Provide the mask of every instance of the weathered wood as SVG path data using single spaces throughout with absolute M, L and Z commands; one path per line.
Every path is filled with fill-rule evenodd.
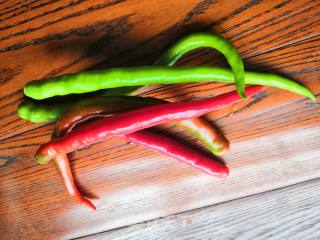
M 281 240 L 285 239 L 290 240 L 308 240 L 320 238 L 320 204 L 319 206 L 320 197 L 319 192 L 320 182 L 318 179 L 312 181 L 261 194 L 240 199 L 221 204 L 170 216 L 152 221 L 138 224 L 123 228 L 86 237 L 79 239 L 86 240 L 98 240 L 102 239 L 125 240 L 163 239 L 204 240 L 210 239 L 221 240 L 234 239 L 277 240 Z
M 45 235 L 51 238 L 57 239 L 78 237 L 113 229 L 210 205 L 286 186 L 320 177 L 319 169 L 320 143 L 320 126 L 315 126 L 304 129 L 268 135 L 262 137 L 233 144 L 232 149 L 224 158 L 232 170 L 230 178 L 221 180 L 208 176 L 180 163 L 133 145 L 128 145 L 120 149 L 114 146 L 122 143 L 118 141 L 107 141 L 75 154 L 76 161 L 73 161 L 73 166 L 80 180 L 80 185 L 84 186 L 86 191 L 97 195 L 100 199 L 94 201 L 98 209 L 95 213 L 77 205 L 64 194 L 62 185 L 51 164 L 40 166 L 35 166 L 0 177 L 1 184 L 0 227 L 0 234 L 6 239 L 18 238 L 24 236 Z

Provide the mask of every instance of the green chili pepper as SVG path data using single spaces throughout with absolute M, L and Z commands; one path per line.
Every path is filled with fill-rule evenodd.
M 56 78 L 39 81 L 33 81 L 27 84 L 24 89 L 25 94 L 30 97 L 36 99 L 43 99 L 55 96 L 71 94 L 72 93 L 81 93 L 90 92 L 102 89 L 130 86 L 138 86 L 154 84 L 170 84 L 211 81 L 222 82 L 234 82 L 234 77 L 231 70 L 215 67 L 202 66 L 198 67 L 170 67 L 153 66 L 149 67 L 116 68 L 99 71 L 82 72 L 74 75 L 66 75 Z M 245 80 L 246 84 L 253 84 L 270 86 L 294 92 L 308 97 L 315 101 L 315 97 L 309 89 L 300 84 L 286 78 L 273 74 L 265 73 L 245 72 Z
M 18 113 L 21 118 L 34 122 L 41 122 L 50 120 L 55 121 L 59 119 L 62 114 L 68 117 L 68 112 L 75 113 L 79 109 L 86 109 L 86 111 L 103 107 L 115 111 L 119 108 L 124 109 L 136 108 L 160 104 L 166 103 L 166 101 L 154 98 L 147 97 L 123 96 L 93 96 L 89 97 L 86 95 L 75 101 L 71 101 L 68 103 L 61 104 L 57 103 L 49 103 L 45 104 L 41 103 L 38 104 L 33 101 L 29 101 L 22 104 L 18 109 Z M 203 142 L 204 142 L 210 151 L 215 155 L 221 155 L 229 149 L 229 142 L 222 134 L 203 118 L 196 118 L 187 120 L 175 123 L 186 129 Z M 60 118 L 60 123 L 63 122 Z
M 184 55 L 189 52 L 196 49 L 201 48 L 212 48 L 217 50 L 224 54 L 229 62 L 229 63 L 232 68 L 235 77 L 243 86 L 244 76 L 244 70 L 243 63 L 238 54 L 236 50 L 229 41 L 220 36 L 210 33 L 194 33 L 184 37 L 171 46 L 153 65 L 156 66 L 172 66 Z M 141 86 L 125 86 L 127 87 L 122 87 L 105 90 L 104 96 L 121 95 L 126 95 L 131 94 L 137 90 L 141 88 Z M 230 57 L 232 55 L 235 57 Z
M 19 106 L 17 111 L 20 118 L 27 120 L 31 122 L 37 123 L 49 121 L 54 121 L 58 119 L 65 111 L 68 108 L 72 105 L 72 102 L 61 103 L 42 103 L 37 101 L 33 101 L 29 100 L 29 101 L 22 102 Z
M 177 42 L 162 55 L 154 65 L 162 65 L 173 66 L 183 55 L 192 50 L 199 48 L 207 47 L 216 49 L 223 54 L 226 58 L 230 66 L 233 71 L 235 82 L 238 94 L 245 100 L 244 85 L 245 84 L 244 77 L 244 67 L 243 62 L 238 53 L 236 49 L 231 42 L 222 37 L 218 35 L 207 33 L 195 33 L 187 36 L 183 38 Z
M 154 65 L 159 65 L 172 66 L 185 54 L 190 51 L 198 48 L 209 47 L 217 50 L 225 56 L 233 71 L 237 90 L 240 96 L 245 99 L 244 86 L 244 68 L 242 60 L 239 55 L 235 47 L 226 39 L 218 35 L 209 33 L 194 33 L 186 36 L 177 42 L 170 48 L 156 61 Z M 111 91 L 105 95 L 131 94 L 142 86 L 129 87 L 125 86 L 125 88 L 122 88 Z M 94 80 L 91 84 L 95 84 Z M 82 74 L 87 74 L 85 73 L 79 73 Z
M 195 33 L 185 37 L 176 43 L 163 54 L 154 64 L 155 65 L 173 66 L 184 54 L 194 49 L 204 47 L 210 47 L 224 52 L 234 69 L 239 70 L 239 66 L 243 66 L 240 58 L 236 59 L 229 56 L 234 52 L 237 54 L 235 49 L 228 41 L 217 35 L 206 33 Z M 216 129 L 212 126 L 203 118 L 193 119 L 194 120 L 183 121 L 182 126 L 189 130 L 194 135 L 206 144 L 210 151 L 216 155 L 220 155 L 228 149 L 229 143 L 227 139 Z M 69 108 L 69 106 L 65 104 L 60 108 L 60 104 L 55 104 L 45 105 L 40 103 L 37 108 L 34 103 L 29 103 L 30 107 L 29 109 L 28 104 L 21 105 L 18 109 L 19 115 L 23 118 L 35 122 L 39 122 L 49 120 L 54 120 L 58 119 L 61 113 L 64 112 L 61 108 Z M 142 86 L 129 86 L 104 90 L 100 94 L 106 96 L 121 95 L 125 95 L 133 93 Z M 85 102 L 90 102 L 90 99 L 83 98 Z M 240 74 L 235 74 L 236 78 L 240 76 Z M 48 119 L 44 119 L 47 115 Z M 48 113 L 45 112 L 47 108 Z M 241 69 L 243 73 L 243 67 Z

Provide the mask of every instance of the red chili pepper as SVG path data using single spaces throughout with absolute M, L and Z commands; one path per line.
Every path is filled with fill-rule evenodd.
M 119 136 L 125 140 L 138 144 L 157 151 L 163 154 L 201 170 L 207 174 L 219 177 L 226 177 L 229 173 L 229 169 L 223 164 L 207 157 L 194 150 L 188 148 L 176 141 L 168 137 L 145 130 L 141 130 L 130 134 Z M 122 103 L 128 99 L 117 99 L 117 97 L 113 97 L 111 101 L 106 105 L 104 97 L 98 97 L 89 101 L 85 101 L 71 109 L 61 116 L 60 120 L 57 122 L 53 137 L 63 136 L 71 131 L 78 124 L 91 118 L 100 117 L 105 117 L 123 110 L 130 108 L 138 107 L 145 102 L 146 98 L 142 99 L 135 99 L 138 100 L 129 102 L 125 105 L 118 106 L 119 100 Z M 62 178 L 67 192 L 80 204 L 93 210 L 97 209 L 90 201 L 81 195 L 74 182 L 70 166 L 69 160 L 66 154 L 62 153 L 56 156 L 54 160 L 58 173 Z M 149 101 L 147 104 L 151 103 L 153 101 Z
M 91 98 L 83 99 L 70 106 L 72 118 L 68 116 L 70 110 L 66 110 L 59 122 L 60 126 L 64 124 L 70 125 L 79 118 L 84 119 L 86 114 L 90 117 L 92 114 L 97 115 L 106 111 L 107 112 L 118 113 L 149 106 L 157 105 L 169 102 L 159 99 L 148 97 L 124 96 L 96 96 Z M 226 152 L 229 148 L 229 142 L 224 135 L 220 133 L 218 129 L 214 128 L 205 118 L 194 118 L 174 123 L 186 129 L 206 144 L 206 147 L 215 155 L 220 155 Z M 67 134 L 62 131 L 61 136 Z M 66 126 L 62 129 L 71 129 Z M 61 134 L 56 131 L 57 136 Z
M 152 149 L 179 161 L 185 163 L 206 173 L 213 176 L 223 178 L 229 176 L 229 170 L 227 166 L 220 162 L 205 156 L 196 151 L 186 147 L 182 144 L 168 137 L 145 130 L 141 130 L 127 135 L 120 135 L 119 137 L 127 141 L 141 145 L 148 148 Z M 83 206 L 87 207 L 95 211 L 96 208 L 91 201 L 82 196 L 75 185 L 69 163 L 69 160 L 66 154 L 61 153 L 56 156 L 54 160 L 58 171 L 62 178 L 66 189 L 69 194 L 74 197 L 75 200 Z
M 97 117 L 104 117 L 108 114 L 113 115 L 119 113 L 121 113 L 135 109 L 151 106 L 159 104 L 166 103 L 166 101 L 159 99 L 148 97 L 126 96 L 93 96 L 90 98 L 81 100 L 74 105 L 72 105 L 67 109 L 65 111 L 57 123 L 54 133 L 56 137 L 65 135 L 72 130 L 74 125 L 78 124 L 79 122 L 84 121 L 88 118 Z
M 104 117 L 107 115 L 102 113 L 107 111 L 111 114 L 127 111 L 136 108 L 155 105 L 154 104 L 153 98 L 149 98 L 118 96 L 107 97 L 109 102 L 106 106 L 106 97 L 99 96 L 81 101 L 63 114 L 60 118 L 56 125 L 53 135 L 54 138 L 62 137 L 72 130 L 76 125 L 87 120 L 88 119 L 94 117 Z M 92 202 L 84 197 L 76 187 L 70 166 L 69 158 L 64 152 L 56 156 L 53 160 L 57 170 L 63 181 L 66 190 L 74 199 L 77 202 L 81 205 L 96 211 L 96 208 Z
M 71 170 L 68 157 L 67 155 L 62 153 L 63 154 L 58 154 L 53 161 L 54 161 L 57 171 L 63 180 L 63 182 L 67 191 L 74 199 L 77 202 L 81 205 L 89 208 L 93 210 L 96 210 L 96 208 L 92 202 L 84 197 L 82 195 L 77 188 L 74 181 Z
M 145 130 L 140 130 L 129 134 L 123 135 L 118 136 L 126 140 L 146 147 L 160 152 L 165 155 L 169 156 L 177 160 L 187 164 L 204 172 L 210 175 L 223 178 L 229 176 L 229 170 L 227 166 L 220 162 L 209 158 L 203 155 L 196 151 L 186 147 L 182 144 L 168 137 Z
M 88 145 L 102 141 L 111 136 L 129 134 L 133 132 L 167 122 L 172 121 L 178 121 L 200 116 L 212 111 L 225 107 L 241 100 L 237 92 L 233 91 L 215 97 L 199 100 L 181 103 L 171 103 L 153 106 L 135 110 L 106 118 L 97 120 L 87 124 L 71 132 L 65 136 L 42 145 L 37 152 L 36 156 L 37 162 L 47 162 L 58 154 L 61 153 L 68 153 Z M 247 88 L 246 89 L 246 95 L 251 96 L 259 92 L 263 88 L 260 86 L 252 86 Z

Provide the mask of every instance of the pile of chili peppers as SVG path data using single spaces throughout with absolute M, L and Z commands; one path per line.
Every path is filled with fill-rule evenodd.
M 115 136 L 130 142 L 152 149 L 216 177 L 225 177 L 229 175 L 229 170 L 227 166 L 219 161 L 202 154 L 185 146 L 179 142 L 161 134 L 152 132 L 149 128 L 163 123 L 174 121 L 177 125 L 186 129 L 204 143 L 213 154 L 217 156 L 222 154 L 229 149 L 229 141 L 201 115 L 233 104 L 256 94 L 262 89 L 262 85 L 276 87 L 297 93 L 315 101 L 315 97 L 309 89 L 289 79 L 273 74 L 245 72 L 242 61 L 234 46 L 227 40 L 220 36 L 208 33 L 194 33 L 183 38 L 166 51 L 153 66 L 146 67 L 116 68 L 97 71 L 91 71 L 57 77 L 40 81 L 31 81 L 24 88 L 25 95 L 36 100 L 27 100 L 19 106 L 18 113 L 21 118 L 34 122 L 57 121 L 53 136 L 51 141 L 40 146 L 36 154 L 37 163 L 43 164 L 53 160 L 57 169 L 63 180 L 67 192 L 80 204 L 94 210 L 95 206 L 79 192 L 74 182 L 67 154 L 73 151 L 104 140 L 110 137 Z M 145 85 L 156 84 L 169 84 L 205 81 L 234 82 L 237 90 L 220 95 L 204 99 L 178 103 L 172 103 L 162 100 L 148 97 L 128 96 Z M 209 47 L 217 50 L 225 56 L 231 68 L 227 69 L 215 67 L 172 67 L 185 53 L 201 47 Z M 41 99 L 76 94 L 76 99 L 60 102 L 51 100 L 45 102 Z M 245 83 L 253 86 L 245 87 Z M 83 94 L 93 92 L 93 94 Z

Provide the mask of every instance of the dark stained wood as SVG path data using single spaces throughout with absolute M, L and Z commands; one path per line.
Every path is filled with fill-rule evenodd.
M 233 171 L 231 177 L 225 180 L 216 180 L 188 167 L 150 151 L 114 138 L 77 152 L 72 157 L 72 166 L 82 190 L 86 193 L 98 196 L 100 200 L 94 200 L 98 208 L 97 212 L 93 213 L 77 205 L 64 193 L 62 185 L 51 164 L 40 166 L 34 163 L 33 156 L 39 144 L 49 140 L 53 128 L 53 124 L 33 124 L 19 119 L 15 111 L 23 96 L 21 89 L 25 83 L 33 79 L 39 79 L 90 68 L 98 68 L 152 64 L 162 51 L 184 34 L 195 31 L 211 31 L 221 33 L 235 44 L 245 61 L 246 69 L 278 73 L 305 84 L 320 98 L 320 62 L 319 1 L 212 1 L 208 0 L 166 1 L 111 0 L 107 1 L 59 1 L 55 0 L 25 1 L 3 1 L 0 5 L 0 57 L 5 60 L 0 62 L 0 170 L 0 235 L 5 239 L 44 239 L 63 239 L 83 236 L 190 210 L 313 179 L 319 178 L 320 105 L 296 94 L 268 87 L 254 99 L 209 114 L 208 118 L 223 130 L 232 143 L 232 150 L 223 157 Z M 174 101 L 206 97 L 233 89 L 232 84 L 204 83 L 196 83 L 167 86 L 156 86 L 142 91 L 142 96 L 152 96 Z M 201 50 L 185 57 L 179 64 L 183 65 L 226 64 L 217 54 L 208 50 Z M 167 124 L 160 128 L 182 140 L 191 147 L 202 148 L 202 146 L 180 128 Z
M 167 47 L 184 34 L 193 31 L 213 31 L 222 34 L 234 42 L 243 58 L 249 58 L 256 55 L 273 50 L 284 45 L 290 44 L 319 35 L 319 30 L 317 26 L 319 3 L 315 1 L 236 1 L 226 4 L 214 1 L 185 1 L 181 2 L 169 1 L 165 4 L 161 4 L 157 1 L 114 1 L 76 1 L 70 2 L 56 1 L 41 7 L 37 7 L 44 3 L 37 2 L 28 4 L 29 11 L 19 9 L 14 17 L 7 13 L 0 21 L 0 55 L 5 62 L 0 63 L 0 72 L 10 72 L 4 75 L 0 89 L 0 102 L 2 123 L 0 127 L 5 129 L 0 134 L 0 140 L 42 125 L 29 124 L 17 118 L 15 111 L 22 98 L 21 88 L 28 81 L 70 72 L 75 72 L 89 68 L 100 62 L 105 62 L 104 66 L 111 66 L 130 65 L 138 63 L 143 65 L 152 63 L 155 58 Z

